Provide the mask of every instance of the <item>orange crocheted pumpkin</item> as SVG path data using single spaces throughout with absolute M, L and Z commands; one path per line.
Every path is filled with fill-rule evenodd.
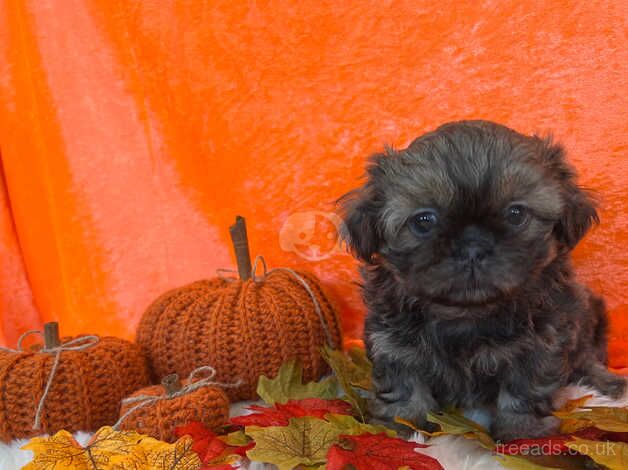
M 176 427 L 195 421 L 200 422 L 214 430 L 226 424 L 229 416 L 229 401 L 224 391 L 219 386 L 212 386 L 210 381 L 204 385 L 203 380 L 197 381 L 192 377 L 182 383 L 177 374 L 171 374 L 163 379 L 161 385 L 150 386 L 137 391 L 123 401 L 120 413 L 119 427 L 123 430 L 131 430 L 151 436 L 162 441 L 173 442 L 177 439 L 175 432 Z
M 220 382 L 244 381 L 240 388 L 226 389 L 231 400 L 255 399 L 258 379 L 261 375 L 274 376 L 285 360 L 298 357 L 304 365 L 304 380 L 316 380 L 328 370 L 319 350 L 325 343 L 338 348 L 341 343 L 341 334 L 337 311 L 323 291 L 318 280 L 309 273 L 283 268 L 273 269 L 258 277 L 252 272 L 244 219 L 239 216 L 230 230 L 236 254 L 240 279 L 218 277 L 210 280 L 199 281 L 166 293 L 156 300 L 143 315 L 137 331 L 137 342 L 148 357 L 154 373 L 159 377 L 175 372 L 184 377 L 200 365 L 211 364 L 216 368 Z
M 44 327 L 44 347 L 33 347 L 24 352 L 18 344 L 18 350 L 0 350 L 0 439 L 4 441 L 46 433 L 54 433 L 62 429 L 73 431 L 83 430 L 90 431 L 115 422 L 118 417 L 121 399 L 133 391 L 149 383 L 149 374 L 145 358 L 135 344 L 115 337 L 86 336 L 60 341 L 57 323 L 47 323 Z

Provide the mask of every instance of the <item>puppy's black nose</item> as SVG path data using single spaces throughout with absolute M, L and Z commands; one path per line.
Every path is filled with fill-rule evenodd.
M 488 251 L 485 247 L 475 244 L 465 246 L 462 250 L 462 257 L 464 261 L 472 262 L 476 262 L 481 260 L 487 255 Z
M 476 225 L 471 225 L 464 228 L 455 248 L 455 256 L 464 263 L 475 263 L 483 259 L 492 252 L 495 242 L 493 234 L 489 231 Z

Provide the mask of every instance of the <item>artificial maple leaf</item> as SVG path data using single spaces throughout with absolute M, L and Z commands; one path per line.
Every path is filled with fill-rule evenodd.
M 532 462 L 531 461 L 521 457 L 506 455 L 499 455 L 498 460 L 501 465 L 506 468 L 512 470 L 555 470 L 561 467 L 549 467 Z
M 179 440 L 172 445 L 131 431 L 117 432 L 110 427 L 103 427 L 96 432 L 85 447 L 80 446 L 67 431 L 60 431 L 53 436 L 33 439 L 21 448 L 34 451 L 34 460 L 23 468 L 29 470 L 100 470 L 104 468 L 114 470 L 183 470 L 198 470 L 201 466 L 201 461 L 191 449 L 193 441 L 188 438 Z
M 580 428 L 593 426 L 599 429 L 614 432 L 628 432 L 628 408 L 608 407 L 587 407 L 586 409 L 568 412 L 557 411 L 553 414 L 563 420 L 577 421 L 571 424 L 567 432 Z M 564 427 L 561 427 L 561 431 L 565 431 Z
M 243 426 L 248 426 L 252 425 L 264 427 L 269 426 L 287 426 L 291 417 L 302 417 L 309 416 L 313 417 L 324 418 L 326 414 L 332 413 L 339 414 L 350 414 L 351 410 L 351 405 L 343 400 L 326 400 L 315 398 L 308 398 L 300 400 L 290 400 L 284 404 L 276 403 L 271 407 L 266 407 L 255 405 L 249 406 L 248 409 L 256 413 L 248 415 L 235 417 L 230 420 L 232 424 Z
M 241 440 L 242 444 L 232 444 L 235 440 L 235 436 L 226 436 L 219 436 L 200 422 L 192 422 L 174 429 L 177 437 L 189 436 L 192 441 L 192 449 L 198 456 L 204 464 L 203 468 L 220 468 L 221 465 L 227 465 L 223 468 L 231 468 L 231 464 L 237 462 L 254 443 L 249 443 L 250 440 L 242 433 L 243 439 Z M 231 443 L 227 441 L 229 437 L 231 437 Z
M 96 470 L 104 467 L 109 468 L 113 467 L 124 468 L 125 462 L 134 460 L 138 445 L 142 440 L 144 436 L 134 432 L 121 432 L 115 431 L 110 427 L 103 427 L 96 432 L 86 446 L 82 447 L 72 436 L 69 432 L 62 430 L 49 437 L 34 438 L 21 448 L 33 451 L 34 457 L 32 461 L 23 468 L 27 470 L 63 470 L 67 469 L 86 470 Z
M 329 414 L 324 417 L 328 422 L 335 426 L 339 434 L 346 435 L 378 434 L 383 433 L 390 437 L 395 437 L 397 432 L 381 425 L 367 424 L 356 420 L 353 416 L 333 414 Z
M 547 454 L 566 453 L 570 450 L 567 443 L 577 437 L 578 438 L 598 441 L 602 440 L 606 440 L 610 433 L 593 427 L 589 427 L 578 431 L 572 434 L 563 434 L 541 438 L 525 439 L 517 439 L 504 443 L 498 444 L 495 449 L 495 452 L 506 455 L 524 455 L 532 449 L 547 449 Z
M 314 398 L 329 399 L 337 398 L 337 381 L 332 377 L 323 380 L 319 382 L 310 382 L 306 384 L 302 384 L 302 364 L 298 361 L 293 359 L 283 364 L 274 379 L 270 379 L 265 376 L 261 376 L 258 382 L 257 393 L 264 402 L 270 405 L 277 403 L 284 403 L 294 399 Z
M 590 394 L 575 399 L 567 400 L 564 405 L 557 410 L 559 412 L 571 412 L 583 407 L 594 395 Z
M 448 434 L 453 435 L 463 435 L 465 438 L 478 440 L 482 446 L 490 450 L 494 449 L 496 444 L 485 429 L 475 422 L 465 417 L 459 411 L 451 411 L 449 412 L 428 413 L 427 420 L 440 426 L 441 431 L 437 433 L 425 433 L 432 435 Z
M 329 449 L 336 441 L 341 432 L 332 424 L 322 419 L 308 417 L 291 418 L 288 425 L 279 427 L 275 426 L 268 427 L 248 426 L 245 433 L 256 442 L 255 447 L 247 452 L 247 456 L 252 460 L 262 462 L 275 464 L 280 470 L 290 470 L 300 465 L 309 466 L 319 466 L 325 463 L 327 453 Z
M 255 446 L 255 443 L 241 430 L 239 430 L 223 436 L 219 436 L 218 438 L 230 446 L 230 447 L 234 453 L 243 457 L 246 457 L 246 452 Z
M 202 423 L 194 421 L 175 428 L 175 435 L 179 438 L 186 436 L 190 436 L 193 442 L 192 449 L 202 458 L 207 452 L 212 441 L 216 440 L 217 435 Z
M 367 434 L 355 436 L 340 436 L 340 442 L 330 448 L 327 457 L 327 470 L 343 470 L 348 466 L 357 470 L 396 470 L 403 466 L 413 470 L 442 470 L 443 468 L 436 459 L 419 453 L 414 449 L 427 447 L 427 446 L 407 441 L 397 438 L 392 438 L 383 434 Z
M 573 441 L 566 443 L 569 448 L 581 454 L 586 455 L 596 462 L 611 470 L 626 470 L 628 467 L 628 444 L 615 442 L 604 442 L 575 438 Z
M 352 387 L 353 386 L 368 391 L 372 389 L 372 364 L 366 355 L 365 349 L 353 346 L 348 351 L 333 350 L 325 345 L 322 352 L 324 358 L 336 373 L 339 369 Z
M 349 354 L 336 350 L 324 347 L 322 351 L 322 356 L 332 369 L 345 395 L 345 399 L 349 402 L 360 415 L 363 421 L 367 411 L 367 404 L 366 400 L 354 387 L 362 388 L 368 391 L 371 387 L 371 380 L 372 366 L 366 357 L 363 349 L 353 347 Z
M 138 444 L 138 449 L 144 454 L 138 462 L 138 467 L 146 470 L 197 470 L 201 468 L 202 463 L 200 458 L 193 449 L 193 440 L 186 436 L 171 444 L 149 437 L 143 438 Z
M 49 437 L 34 438 L 21 448 L 24 450 L 31 450 L 34 455 L 33 460 L 24 467 L 24 470 L 45 470 L 88 469 L 89 457 L 82 447 L 79 445 L 69 432 L 62 430 Z M 99 464 L 105 463 L 97 455 L 96 457 Z

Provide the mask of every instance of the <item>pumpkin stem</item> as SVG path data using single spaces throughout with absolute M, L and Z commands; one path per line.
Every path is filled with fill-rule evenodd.
M 239 276 L 242 281 L 245 281 L 251 278 L 251 264 L 245 219 L 238 215 L 235 224 L 229 227 L 229 229 L 236 258 Z
M 44 324 L 44 348 L 48 350 L 56 348 L 60 346 L 59 326 L 57 322 L 49 322 Z
M 171 396 L 181 390 L 182 384 L 177 374 L 171 374 L 164 377 L 161 382 L 162 386 L 165 388 L 167 396 Z

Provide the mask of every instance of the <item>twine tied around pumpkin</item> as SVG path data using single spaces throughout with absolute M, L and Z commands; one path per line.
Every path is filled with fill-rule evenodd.
M 265 259 L 261 255 L 257 255 L 254 260 L 250 273 L 251 279 L 255 282 L 263 282 L 270 273 L 283 271 L 291 275 L 295 280 L 301 284 L 308 294 L 311 299 L 322 328 L 326 338 L 327 343 L 332 349 L 336 348 L 331 332 L 322 312 L 320 305 L 311 287 L 304 278 L 291 268 L 283 267 L 279 267 L 268 270 Z M 238 271 L 220 268 L 216 270 L 218 276 L 228 280 L 236 280 L 235 276 L 224 276 L 223 273 L 235 274 Z M 264 272 L 258 276 L 256 272 L 260 262 Z
M 188 394 L 203 387 L 210 386 L 217 386 L 223 388 L 236 388 L 242 385 L 243 381 L 239 379 L 234 383 L 225 383 L 213 381 L 217 371 L 212 366 L 202 366 L 195 369 L 189 374 L 187 385 L 181 386 L 178 374 L 170 374 L 162 379 L 162 384 L 166 390 L 166 394 L 157 396 L 149 395 L 139 395 L 123 399 L 121 403 L 124 405 L 129 404 L 137 404 L 125 412 L 112 427 L 117 431 L 122 423 L 127 417 L 141 408 L 164 400 L 168 400 Z M 198 375 L 204 372 L 208 373 L 206 376 L 195 381 Z
M 54 322 L 44 324 L 44 331 L 34 330 L 30 330 L 23 333 L 19 338 L 17 344 L 17 349 L 0 347 L 0 350 L 17 353 L 24 352 L 22 342 L 29 336 L 35 334 L 42 336 L 44 339 L 44 347 L 38 352 L 54 354 L 55 355 L 52 367 L 50 371 L 44 391 L 40 399 L 36 410 L 34 422 L 32 429 L 37 431 L 41 426 L 41 416 L 46 399 L 51 387 L 60 362 L 61 353 L 65 351 L 79 351 L 87 349 L 94 346 L 99 343 L 100 337 L 93 335 L 88 335 L 77 337 L 64 343 L 60 343 L 58 332 L 58 323 Z

